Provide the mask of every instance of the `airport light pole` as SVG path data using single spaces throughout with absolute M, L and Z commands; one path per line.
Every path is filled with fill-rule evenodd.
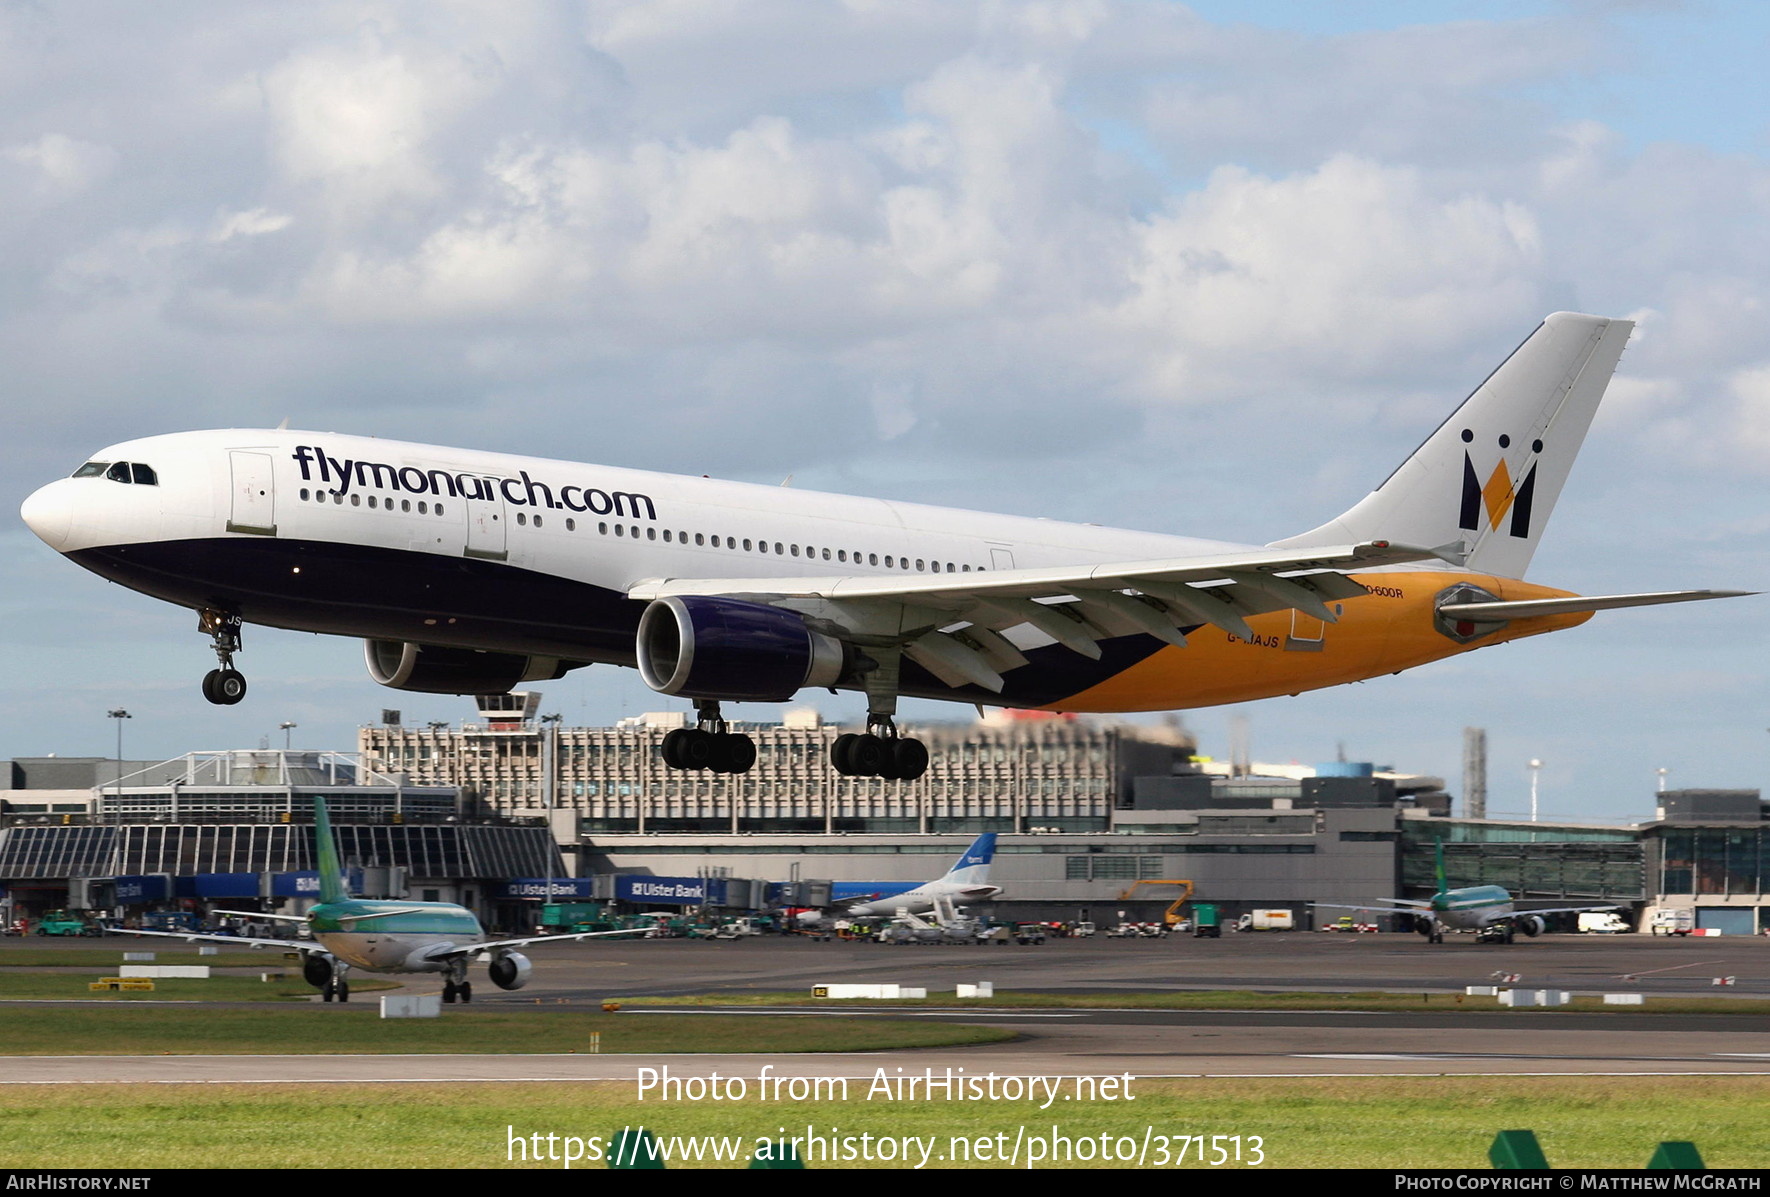
M 285 731 L 285 752 L 287 753 L 291 747 L 291 736 L 292 730 L 298 727 L 297 723 L 290 721 L 286 721 L 279 724 L 279 730 Z
M 120 806 L 121 793 L 122 741 L 123 720 L 132 718 L 131 714 L 125 709 L 118 708 L 107 711 L 107 717 L 111 718 L 116 721 L 116 775 L 114 780 L 115 800 Z
M 1530 821 L 1534 823 L 1538 821 L 1538 783 L 1539 773 L 1543 763 L 1540 759 L 1533 758 L 1529 762 L 1531 783 L 1530 796 Z

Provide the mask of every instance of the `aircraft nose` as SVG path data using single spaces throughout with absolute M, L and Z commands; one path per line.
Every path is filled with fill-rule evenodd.
M 57 551 L 62 551 L 69 541 L 73 518 L 73 507 L 64 485 L 65 480 L 59 480 L 37 490 L 26 499 L 21 507 L 21 517 L 37 536 Z

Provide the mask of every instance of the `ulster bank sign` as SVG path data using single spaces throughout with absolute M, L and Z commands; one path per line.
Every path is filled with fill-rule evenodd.
M 694 906 L 711 903 L 716 905 L 723 901 L 722 883 L 702 878 L 646 876 L 624 873 L 616 877 L 616 898 L 621 901 L 642 904 Z

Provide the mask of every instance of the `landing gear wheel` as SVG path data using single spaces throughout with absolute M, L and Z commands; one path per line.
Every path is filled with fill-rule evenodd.
M 667 767 L 679 770 L 686 767 L 683 758 L 683 744 L 693 733 L 690 729 L 676 728 L 665 735 L 661 748 L 664 761 Z
M 729 733 L 714 736 L 715 745 L 714 762 L 708 767 L 717 773 L 740 774 L 747 772 L 754 766 L 758 751 L 752 738 L 742 734 Z
M 921 741 L 914 739 L 900 739 L 890 743 L 891 757 L 891 768 L 888 776 L 905 781 L 917 781 L 926 771 L 929 764 L 929 755 L 926 747 Z
M 217 702 L 222 705 L 233 705 L 242 701 L 247 691 L 247 681 L 241 673 L 232 669 L 217 670 L 214 686 Z
M 349 992 L 350 994 L 348 982 L 342 980 L 337 983 L 337 1000 L 340 1002 L 349 1002 Z
M 830 760 L 833 767 L 840 774 L 846 776 L 858 775 L 852 762 L 851 754 L 854 743 L 863 737 L 853 733 L 845 733 L 835 738 L 830 751 Z
M 683 768 L 693 770 L 709 768 L 713 763 L 716 753 L 716 744 L 712 734 L 698 729 L 683 729 L 684 733 L 683 739 L 679 742 L 678 753 Z
M 329 983 L 322 992 L 322 1001 L 328 1003 L 334 1001 L 334 992 L 332 987 Z
M 442 1002 L 445 1004 L 452 1004 L 456 1002 L 458 994 L 458 987 L 454 981 L 446 981 L 442 993 Z
M 470 982 L 462 981 L 458 987 L 459 1000 L 463 1003 L 471 1003 L 472 991 Z
M 891 759 L 891 747 L 885 740 L 875 735 L 857 736 L 849 751 L 849 759 L 854 774 L 861 776 L 882 776 Z

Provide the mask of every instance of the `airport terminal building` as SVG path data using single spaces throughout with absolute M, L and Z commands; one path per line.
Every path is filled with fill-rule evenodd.
M 1442 844 L 1450 885 L 1496 884 L 1545 906 L 1616 902 L 1640 913 L 1659 905 L 1692 908 L 1697 926 L 1748 934 L 1770 925 L 1765 805 L 1754 791 L 1680 791 L 1662 796 L 1659 820 L 1637 827 L 1453 818 L 1440 781 L 1350 765 L 1229 767 L 1201 759 L 1177 723 L 1147 727 L 1101 720 L 1009 716 L 917 729 L 932 754 L 927 775 L 912 784 L 838 775 L 828 766 L 828 742 L 844 730 L 804 711 L 775 724 L 742 725 L 758 744 L 758 766 L 748 774 L 683 773 L 662 768 L 658 745 L 684 716 L 653 713 L 610 727 L 569 728 L 536 717 L 533 695 L 486 699 L 474 723 L 405 727 L 394 717 L 361 730 L 357 753 L 215 752 L 152 763 L 44 758 L 7 762 L 0 797 L 0 902 L 29 911 L 74 904 L 117 908 L 117 880 L 161 876 L 167 899 L 289 902 L 290 877 L 311 870 L 311 799 L 326 796 L 344 853 L 374 894 L 469 904 L 491 925 L 526 930 L 541 896 L 614 896 L 616 877 L 678 879 L 684 894 L 736 880 L 729 892 L 761 905 L 768 883 L 799 883 L 795 900 L 815 903 L 819 882 L 921 882 L 940 875 L 979 832 L 999 835 L 991 881 L 1006 890 L 989 914 L 1008 920 L 1149 921 L 1186 890 L 1233 916 L 1260 907 L 1288 906 L 1308 926 L 1308 903 L 1428 896 L 1435 888 L 1434 849 Z

